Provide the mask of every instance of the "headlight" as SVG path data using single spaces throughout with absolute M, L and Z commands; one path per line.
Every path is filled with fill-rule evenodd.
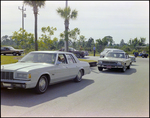
M 117 62 L 117 65 L 122 65 L 122 63 L 121 62 Z
M 19 78 L 27 78 L 27 74 L 19 73 L 17 73 L 16 77 Z
M 14 78 L 18 79 L 22 79 L 29 80 L 31 78 L 31 74 L 25 73 L 16 73 L 16 77 Z
M 97 63 L 102 64 L 102 61 L 100 60 L 97 61 L 99 62 Z

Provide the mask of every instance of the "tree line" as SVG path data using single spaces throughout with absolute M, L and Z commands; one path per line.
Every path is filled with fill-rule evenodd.
M 100 39 L 93 39 L 91 36 L 88 40 L 84 35 L 80 35 L 80 30 L 81 29 L 77 28 L 72 29 L 74 30 L 68 31 L 68 43 L 69 47 L 72 47 L 78 50 L 85 50 L 91 52 L 93 51 L 93 48 L 94 44 L 96 48 L 96 53 L 98 53 L 102 52 L 104 48 L 115 48 L 125 50 L 123 51 L 131 53 L 136 52 L 140 52 L 143 50 L 145 50 L 148 54 L 149 52 L 149 45 L 147 45 L 145 44 L 146 38 L 142 38 L 138 39 L 137 37 L 133 39 L 130 39 L 126 44 L 123 39 L 121 39 L 120 44 L 115 44 L 115 43 L 112 36 L 105 36 L 104 38 Z M 35 40 L 34 35 L 35 34 L 29 33 L 26 31 L 21 28 L 17 31 L 13 32 L 13 35 L 11 36 L 6 35 L 1 37 L 1 46 L 5 46 L 5 45 L 14 47 L 15 48 L 25 49 L 26 52 L 34 51 L 35 45 Z M 58 50 L 64 47 L 64 42 L 65 32 L 60 33 L 60 38 L 54 37 L 52 40 L 52 37 L 57 29 L 56 27 L 52 27 L 48 26 L 46 27 L 42 27 L 41 30 L 42 34 L 41 35 L 37 41 L 39 50 Z

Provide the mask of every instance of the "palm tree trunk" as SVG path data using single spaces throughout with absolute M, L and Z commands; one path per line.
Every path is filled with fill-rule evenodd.
M 38 7 L 36 6 L 36 2 L 34 0 L 33 2 L 33 8 L 35 19 L 35 51 L 38 51 L 38 47 L 37 38 L 37 21 Z
M 35 13 L 35 51 L 38 51 L 38 47 L 37 38 L 37 13 Z
M 65 23 L 65 51 L 68 52 L 68 30 L 69 22 L 66 18 Z

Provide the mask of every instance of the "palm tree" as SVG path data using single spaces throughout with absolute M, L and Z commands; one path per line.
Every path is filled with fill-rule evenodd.
M 27 5 L 31 6 L 32 8 L 33 6 L 33 11 L 35 18 L 35 50 L 38 51 L 38 47 L 37 38 L 37 18 L 38 10 L 38 6 L 40 8 L 45 6 L 45 0 L 41 1 L 36 1 L 28 0 L 24 0 L 24 4 Z
M 65 35 L 66 47 L 65 51 L 69 52 L 68 51 L 68 36 L 69 22 L 70 19 L 76 19 L 77 17 L 78 11 L 74 10 L 71 12 L 71 8 L 70 7 L 66 7 L 63 9 L 59 8 L 56 10 L 59 15 L 64 19 L 65 19 Z

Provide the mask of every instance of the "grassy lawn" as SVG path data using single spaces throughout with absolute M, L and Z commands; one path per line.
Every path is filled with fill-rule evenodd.
M 17 61 L 23 57 L 24 56 L 7 56 L 1 55 L 1 65 L 5 64 L 9 64 L 19 62 Z
M 7 56 L 1 55 L 1 65 L 5 64 L 9 64 L 19 62 L 17 61 L 23 57 L 24 56 Z M 92 62 L 96 62 L 98 61 L 93 60 L 79 59 L 81 61 Z
M 93 56 L 95 55 L 91 53 L 90 52 L 88 56 Z M 100 54 L 98 53 L 96 53 L 95 56 L 100 56 Z
M 91 62 L 98 62 L 94 60 L 89 60 L 83 59 L 79 59 L 80 61 Z

